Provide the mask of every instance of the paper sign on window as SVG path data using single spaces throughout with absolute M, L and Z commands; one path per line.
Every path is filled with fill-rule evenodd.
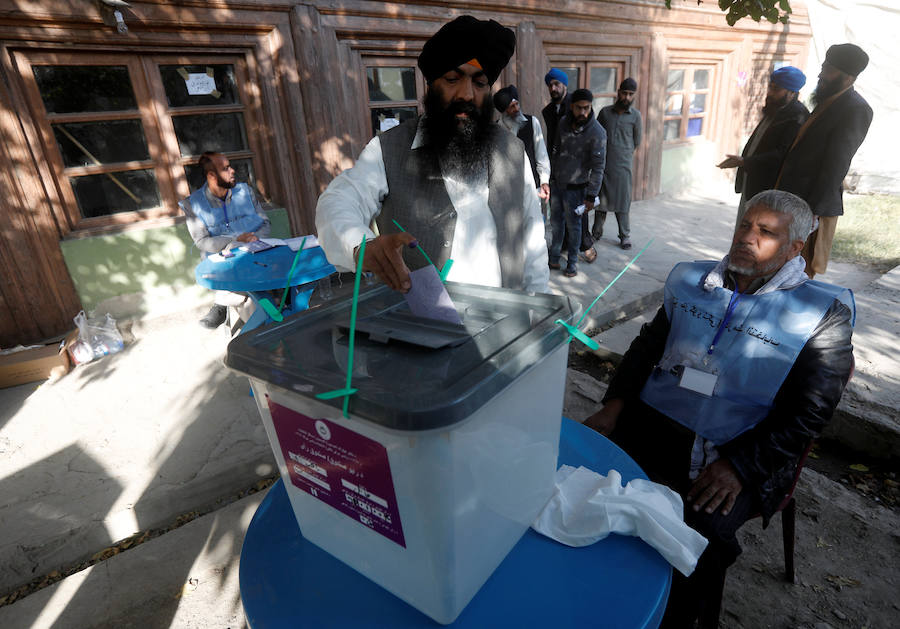
M 396 118 L 391 117 L 380 120 L 380 131 L 383 132 L 388 130 L 399 125 L 400 121 Z
M 209 95 L 216 91 L 215 78 L 205 73 L 189 73 L 185 80 L 187 89 L 189 95 Z

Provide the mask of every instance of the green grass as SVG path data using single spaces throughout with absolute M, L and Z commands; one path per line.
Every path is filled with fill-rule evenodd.
M 838 261 L 869 265 L 885 272 L 900 264 L 900 196 L 886 195 L 856 195 L 844 194 L 844 215 L 839 219 L 833 244 L 831 258 Z

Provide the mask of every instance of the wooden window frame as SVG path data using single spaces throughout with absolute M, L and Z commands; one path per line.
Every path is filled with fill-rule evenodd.
M 416 57 L 362 55 L 361 61 L 362 67 L 362 89 L 361 93 L 365 95 L 366 125 L 370 139 L 376 136 L 376 130 L 372 127 L 371 118 L 372 109 L 414 107 L 420 116 L 423 112 L 423 104 L 426 87 L 425 78 L 418 66 Z M 386 67 L 413 68 L 415 73 L 416 100 L 387 101 L 373 101 L 369 100 L 367 76 L 369 67 L 373 68 Z
M 663 135 L 663 144 L 667 146 L 710 140 L 713 105 L 713 97 L 716 92 L 715 87 L 716 74 L 714 65 L 699 63 L 679 63 L 669 67 L 667 72 L 682 70 L 684 74 L 682 89 L 670 91 L 666 89 L 663 111 L 663 126 L 665 130 L 665 123 L 671 120 L 680 120 L 678 137 L 666 140 Z M 705 70 L 709 72 L 708 88 L 693 90 L 693 78 L 695 70 Z M 706 94 L 706 106 L 703 112 L 690 112 L 691 97 L 695 94 Z M 666 110 L 671 96 L 678 94 L 682 95 L 681 113 L 677 115 L 669 115 Z M 703 118 L 701 133 L 694 136 L 687 136 L 688 123 L 691 118 Z
M 196 55 L 129 52 L 115 53 L 36 51 L 16 51 L 15 56 L 36 131 L 54 179 L 51 185 L 56 194 L 53 205 L 63 236 L 75 237 L 120 231 L 137 226 L 151 225 L 181 217 L 178 201 L 188 196 L 190 192 L 184 168 L 197 160 L 200 156 L 182 156 L 174 130 L 173 116 L 200 113 L 239 113 L 243 115 L 247 150 L 224 153 L 231 159 L 252 159 L 257 188 L 265 197 L 265 186 L 260 176 L 262 151 L 258 140 L 260 129 L 247 61 L 241 53 L 205 54 Z M 65 114 L 47 114 L 32 68 L 39 65 L 122 66 L 127 67 L 138 110 Z M 150 160 L 65 168 L 52 127 L 54 123 L 116 120 L 140 119 L 150 155 Z M 87 218 L 82 216 L 69 179 L 79 175 L 152 169 L 156 177 L 161 204 L 154 208 Z M 234 66 L 240 103 L 226 106 L 195 106 L 171 108 L 168 104 L 158 67 L 162 65 L 227 65 Z
M 567 89 L 567 95 L 580 88 L 590 89 L 590 74 L 592 68 L 613 68 L 615 72 L 614 84 L 615 90 L 611 93 L 606 92 L 593 94 L 594 98 L 609 97 L 616 99 L 618 86 L 625 77 L 626 67 L 626 60 L 617 59 L 582 57 L 575 58 L 571 57 L 554 56 L 551 60 L 551 67 L 560 68 L 577 68 L 579 72 L 578 86 L 569 85 Z M 599 115 L 599 109 L 593 112 L 595 116 Z

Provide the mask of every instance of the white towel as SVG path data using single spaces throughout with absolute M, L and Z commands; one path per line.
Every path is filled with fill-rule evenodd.
M 634 479 L 623 487 L 621 475 L 613 469 L 605 477 L 584 467 L 574 468 L 563 464 L 557 472 L 555 492 L 532 525 L 536 531 L 564 544 L 576 547 L 590 545 L 613 533 L 640 537 L 657 550 L 674 567 L 687 577 L 692 573 L 700 556 L 708 543 L 704 537 L 686 525 L 683 520 L 683 502 L 678 494 L 664 485 L 641 479 Z

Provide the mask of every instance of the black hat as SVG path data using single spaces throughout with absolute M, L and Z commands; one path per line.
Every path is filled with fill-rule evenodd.
M 855 77 L 865 69 L 868 63 L 869 59 L 868 55 L 858 46 L 848 43 L 830 46 L 826 53 L 825 61 L 839 70 L 847 74 Z
M 441 27 L 425 44 L 418 58 L 418 65 L 429 84 L 439 78 L 445 73 L 469 62 L 482 68 L 490 83 L 493 84 L 515 51 L 516 38 L 514 32 L 493 20 L 479 20 L 467 14 L 457 18 Z
M 572 93 L 571 102 L 573 103 L 585 100 L 591 102 L 593 101 L 593 95 L 591 91 L 585 88 L 581 88 L 576 90 Z
M 637 91 L 637 84 L 634 78 L 628 77 L 622 81 L 619 87 L 619 91 Z
M 493 97 L 493 103 L 498 112 L 504 113 L 513 100 L 519 101 L 519 95 L 515 85 L 510 85 L 496 92 Z

